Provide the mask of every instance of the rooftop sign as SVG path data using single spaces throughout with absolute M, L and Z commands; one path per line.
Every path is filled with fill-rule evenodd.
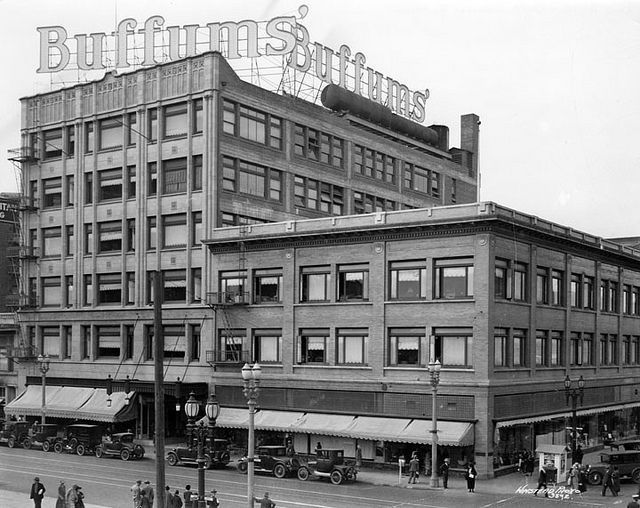
M 346 45 L 342 45 L 338 51 L 310 41 L 309 32 L 300 22 L 308 12 L 307 6 L 303 5 L 298 10 L 300 17 L 282 16 L 259 22 L 253 20 L 214 22 L 203 25 L 165 26 L 165 19 L 158 15 L 151 16 L 141 26 L 132 17 L 121 20 L 112 34 L 100 33 L 69 35 L 63 26 L 48 26 L 36 28 L 40 35 L 40 59 L 38 73 L 56 73 L 69 68 L 90 71 L 154 65 L 197 55 L 207 51 L 219 51 L 227 60 L 282 57 L 287 67 L 303 75 L 310 72 L 321 82 L 337 85 L 388 107 L 395 113 L 418 122 L 425 121 L 425 107 L 430 91 L 412 91 L 405 85 L 367 66 L 365 54 L 353 51 Z

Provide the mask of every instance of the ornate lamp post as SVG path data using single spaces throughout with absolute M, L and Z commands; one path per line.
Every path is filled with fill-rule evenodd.
M 46 415 L 46 375 L 50 368 L 50 358 L 48 354 L 44 355 L 40 354 L 37 359 L 39 367 L 41 373 L 42 385 L 42 392 L 41 415 L 41 423 L 45 425 Z
M 253 482 L 254 480 L 254 419 L 259 391 L 259 387 L 261 374 L 261 368 L 257 362 L 252 367 L 246 362 L 242 369 L 242 375 L 244 388 L 243 392 L 247 400 L 249 411 L 248 446 L 247 457 L 247 507 L 254 508 Z
M 198 415 L 200 407 L 199 402 L 195 399 L 195 395 L 192 391 L 184 406 L 184 410 L 188 418 L 187 428 L 191 446 L 194 437 L 197 442 L 197 455 L 196 459 L 198 466 L 198 498 L 196 508 L 206 508 L 204 497 L 205 489 L 205 474 L 204 465 L 205 461 L 204 452 L 204 445 L 207 437 L 215 425 L 216 420 L 219 414 L 220 406 L 214 394 L 210 395 L 205 407 L 205 411 L 210 423 L 206 426 L 202 423 L 196 424 L 195 419 Z
M 441 364 L 438 360 L 434 361 L 432 358 L 428 366 L 430 377 L 430 381 L 432 388 L 432 441 L 431 464 L 431 471 L 430 486 L 433 488 L 439 488 L 439 480 L 437 472 L 437 447 L 438 443 L 437 426 L 437 393 L 440 377 Z
M 567 375 L 564 381 L 566 404 L 569 405 L 569 400 L 571 400 L 572 415 L 572 435 L 571 442 L 572 460 L 574 459 L 577 446 L 577 403 L 579 398 L 581 405 L 583 402 L 585 381 L 581 375 L 577 382 L 578 388 L 571 388 L 572 381 L 568 375 Z

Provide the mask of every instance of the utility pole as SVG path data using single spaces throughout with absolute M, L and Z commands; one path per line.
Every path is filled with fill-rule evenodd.
M 162 320 L 162 309 L 163 291 L 162 276 L 160 271 L 155 271 L 154 276 L 154 332 L 153 336 L 154 340 L 154 374 L 155 384 L 154 388 L 155 398 L 155 436 L 156 466 L 156 494 L 157 506 L 161 507 L 165 507 L 165 433 L 164 410 L 164 342 Z

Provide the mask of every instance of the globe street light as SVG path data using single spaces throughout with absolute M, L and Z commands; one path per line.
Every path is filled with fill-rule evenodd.
M 200 408 L 200 403 L 195 399 L 195 395 L 192 391 L 184 406 L 184 410 L 188 418 L 187 430 L 189 438 L 189 447 L 193 446 L 193 439 L 195 439 L 197 444 L 197 455 L 196 460 L 198 467 L 198 496 L 196 508 L 206 508 L 204 496 L 205 490 L 205 477 L 204 466 L 205 462 L 204 451 L 204 445 L 207 438 L 213 431 L 220 409 L 219 404 L 214 394 L 211 394 L 205 406 L 205 412 L 209 423 L 205 426 L 202 421 L 196 424 L 195 419 L 198 415 Z
M 247 363 L 243 366 L 242 371 L 243 385 L 244 387 L 243 392 L 247 400 L 249 411 L 248 447 L 247 456 L 247 473 L 248 477 L 247 486 L 247 500 L 249 508 L 254 508 L 253 484 L 254 478 L 254 419 L 259 391 L 259 387 L 261 374 L 261 368 L 257 362 L 252 367 Z
M 437 472 L 437 446 L 438 442 L 437 429 L 437 393 L 440 377 L 441 364 L 439 360 L 433 361 L 433 358 L 429 363 L 428 367 L 432 389 L 432 441 L 431 464 L 431 471 L 430 486 L 433 488 L 439 488 L 439 480 Z
M 569 401 L 571 398 L 572 418 L 572 436 L 571 441 L 572 461 L 575 460 L 575 455 L 577 447 L 577 403 L 579 398 L 581 405 L 583 402 L 585 381 L 581 375 L 577 382 L 578 388 L 571 388 L 572 381 L 568 375 L 567 375 L 564 381 L 566 404 L 569 405 Z
M 44 355 L 40 354 L 37 359 L 39 364 L 39 368 L 41 373 L 42 385 L 42 392 L 41 415 L 41 423 L 45 425 L 46 415 L 46 375 L 50 368 L 50 358 L 48 354 Z

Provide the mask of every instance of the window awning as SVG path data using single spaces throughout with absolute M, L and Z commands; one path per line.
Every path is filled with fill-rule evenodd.
M 431 420 L 374 417 L 318 413 L 308 413 L 268 410 L 262 410 L 255 414 L 254 426 L 256 430 L 272 430 L 286 432 L 333 436 L 380 441 L 401 442 L 427 444 L 431 443 Z M 438 420 L 438 440 L 440 444 L 448 446 L 466 446 L 474 443 L 473 423 Z M 248 428 L 248 409 L 222 407 L 215 426 L 226 428 Z M 208 422 L 205 417 L 199 421 Z
M 74 387 L 46 386 L 46 416 L 60 418 L 69 418 L 108 422 L 123 421 L 135 418 L 135 406 L 131 404 L 125 405 L 125 394 L 121 392 L 116 392 L 111 395 L 112 402 L 111 407 L 107 407 L 107 395 L 105 389 Z M 5 414 L 11 416 L 40 416 L 42 412 L 42 386 L 29 385 L 25 391 L 5 407 Z M 130 392 L 130 399 L 134 394 Z

